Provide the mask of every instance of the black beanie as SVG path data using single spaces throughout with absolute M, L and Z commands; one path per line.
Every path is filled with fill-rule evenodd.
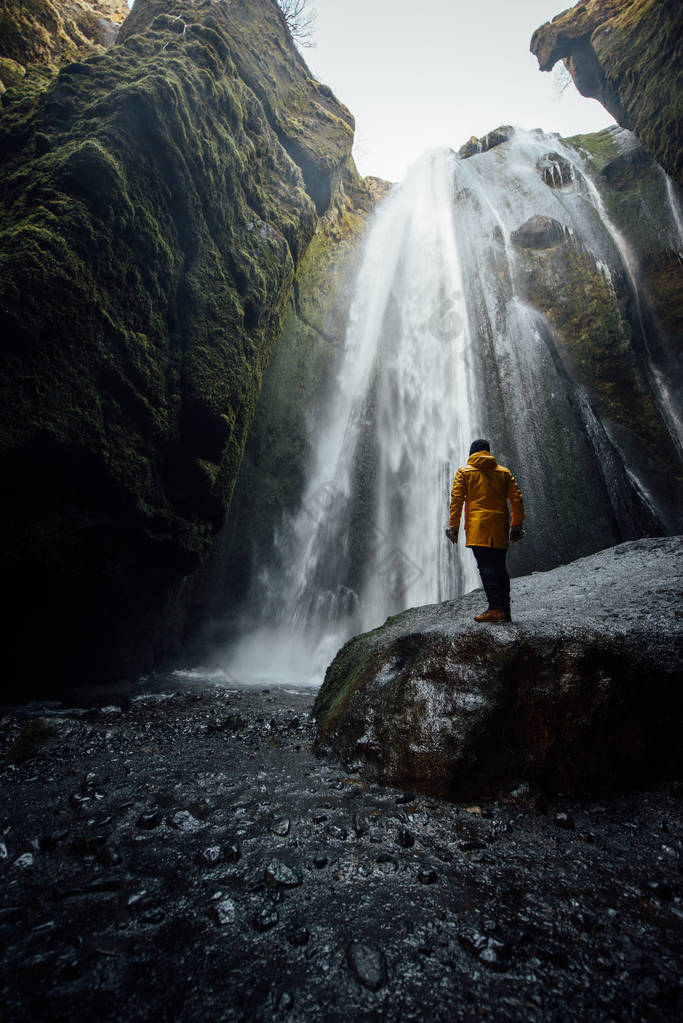
M 469 452 L 469 456 L 477 452 L 484 451 L 490 452 L 490 444 L 488 440 L 482 439 L 477 439 L 472 442 Z

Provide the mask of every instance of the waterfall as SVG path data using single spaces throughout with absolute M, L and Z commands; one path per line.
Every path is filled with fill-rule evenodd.
M 462 541 L 453 548 L 445 538 L 450 482 L 475 436 L 491 436 L 495 456 L 516 474 L 527 499 L 531 527 L 522 557 L 542 568 L 596 549 L 595 536 L 604 537 L 603 547 L 618 540 L 624 521 L 634 536 L 657 520 L 652 501 L 635 465 L 626 465 L 580 387 L 573 383 L 554 346 L 545 317 L 523 297 L 524 263 L 511 237 L 533 214 L 554 219 L 610 287 L 617 315 L 621 317 L 613 277 L 626 275 L 638 298 L 633 261 L 579 155 L 555 136 L 520 131 L 495 150 L 459 160 L 450 149 L 426 153 L 377 209 L 370 226 L 352 300 L 343 352 L 319 420 L 311 423 L 313 455 L 298 510 L 279 523 L 273 553 L 257 567 L 240 638 L 223 657 L 230 674 L 241 680 L 320 682 L 326 666 L 346 639 L 407 607 L 453 598 L 479 585 L 474 560 Z M 593 532 L 577 552 L 576 523 L 582 518 Z
M 454 217 L 454 155 L 446 149 L 425 154 L 377 211 L 368 238 L 356 285 L 341 364 L 321 423 L 315 423 L 315 455 L 298 513 L 282 525 L 276 538 L 276 563 L 262 566 L 255 584 L 265 626 L 249 634 L 231 654 L 231 672 L 236 675 L 270 678 L 289 674 L 317 680 L 340 644 L 354 632 L 380 625 L 387 615 L 405 607 L 453 596 L 477 585 L 476 569 L 461 545 L 452 549 L 445 536 L 449 482 L 481 419 L 476 385 Z

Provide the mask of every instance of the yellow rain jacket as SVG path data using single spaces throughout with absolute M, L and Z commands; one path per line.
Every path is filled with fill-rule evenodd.
M 485 450 L 470 455 L 467 465 L 458 469 L 453 482 L 451 493 L 449 527 L 458 529 L 463 503 L 465 503 L 465 523 L 466 545 L 506 548 L 509 542 L 509 528 L 521 525 L 524 518 L 523 496 L 511 472 L 498 464 L 494 456 Z M 508 501 L 511 509 L 511 522 L 508 511 Z

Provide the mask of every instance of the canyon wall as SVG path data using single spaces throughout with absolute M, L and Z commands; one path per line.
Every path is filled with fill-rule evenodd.
M 4 484 L 1 562 L 12 608 L 7 621 L 10 684 L 21 687 L 26 675 L 49 686 L 74 677 L 116 678 L 149 668 L 177 639 L 187 577 L 204 559 L 225 516 L 267 360 L 278 335 L 297 268 L 349 166 L 354 120 L 327 88 L 312 78 L 290 38 L 280 11 L 271 0 L 193 3 L 138 0 L 112 47 L 47 74 L 27 73 L 4 93 L 0 131 L 3 189 L 0 212 L 1 468 Z

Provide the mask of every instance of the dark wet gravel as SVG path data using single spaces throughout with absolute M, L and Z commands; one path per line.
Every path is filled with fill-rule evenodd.
M 2 768 L 0 941 L 3 949 L 0 995 L 7 1020 L 358 1020 L 671 1021 L 681 1018 L 681 951 L 683 934 L 681 786 L 671 782 L 597 803 L 545 799 L 523 785 L 516 794 L 478 806 L 455 805 L 371 786 L 312 754 L 311 690 L 183 688 L 169 684 L 122 704 L 87 710 L 35 707 L 5 711 L 0 721 Z

